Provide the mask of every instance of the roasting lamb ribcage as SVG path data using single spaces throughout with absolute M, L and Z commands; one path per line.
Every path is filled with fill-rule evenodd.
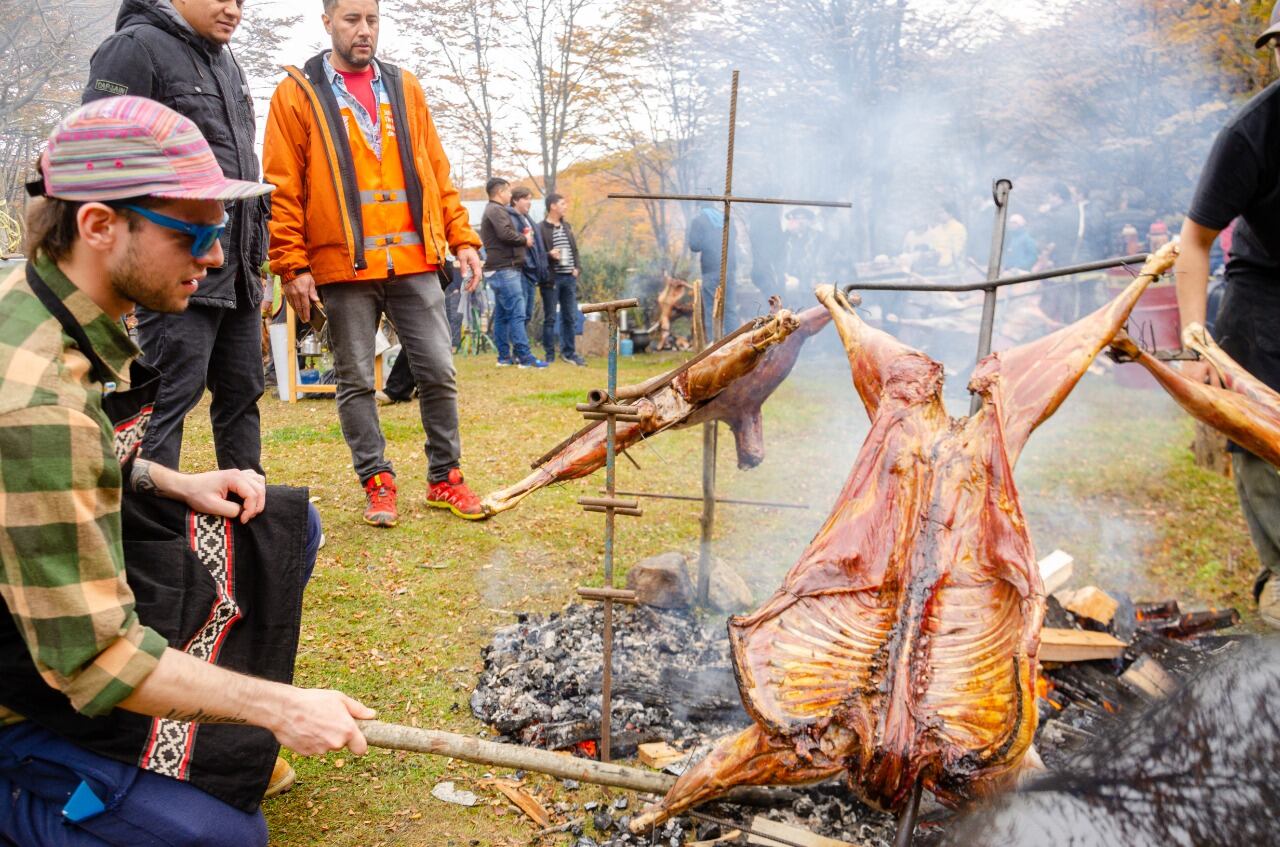
M 1013 467 L 1031 432 L 1054 412 L 1098 354 L 1115 337 L 1146 286 L 1173 263 L 1172 249 L 1154 255 L 1121 296 L 1091 316 L 1031 343 L 986 358 L 975 371 L 969 388 L 983 397 L 983 408 L 970 418 L 949 419 L 942 401 L 943 366 L 861 321 L 841 294 L 829 286 L 817 290 L 841 334 L 857 389 L 873 425 L 831 514 L 773 597 L 750 616 L 730 619 L 738 686 L 754 726 L 720 743 L 703 761 L 684 774 L 662 803 L 632 823 L 637 831 L 743 784 L 800 784 L 847 772 L 851 786 L 863 799 L 885 809 L 901 808 L 919 780 L 939 798 L 953 804 L 994 792 L 1014 778 L 1029 751 L 1037 723 L 1034 682 L 1045 600 L 1032 545 L 1013 480 Z

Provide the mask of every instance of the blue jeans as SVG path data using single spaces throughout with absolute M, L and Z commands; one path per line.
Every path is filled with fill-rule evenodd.
M 523 273 L 514 267 L 497 271 L 487 280 L 494 293 L 495 303 L 493 321 L 494 340 L 499 360 L 519 362 L 526 362 L 532 358 L 525 326 L 525 308 L 523 286 Z
M 575 337 L 578 328 L 577 323 L 578 307 L 576 295 L 577 291 L 577 278 L 570 273 L 560 273 L 555 273 L 556 297 L 559 310 L 559 319 L 558 323 L 562 356 L 567 358 L 576 356 Z
M 122 844 L 131 847 L 265 847 L 269 840 L 262 812 L 246 813 L 188 784 L 100 756 L 27 722 L 0 729 L 0 842 L 33 847 L 103 847 Z M 106 809 L 74 823 L 64 817 L 61 811 L 83 782 Z

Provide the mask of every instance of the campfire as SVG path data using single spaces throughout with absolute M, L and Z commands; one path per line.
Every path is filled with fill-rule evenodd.
M 1184 610 L 1179 600 L 1137 601 L 1092 586 L 1070 591 L 1071 559 L 1058 551 L 1040 563 L 1052 594 L 1047 601 L 1045 655 L 1034 685 L 1039 721 L 1034 747 L 1050 770 L 1066 767 L 1105 738 L 1117 721 L 1161 702 L 1217 658 L 1236 649 L 1245 637 L 1218 633 L 1240 620 L 1232 609 Z M 614 751 L 678 776 L 712 749 L 717 738 L 751 724 L 737 691 L 724 619 L 700 617 L 690 608 L 665 609 L 641 605 L 616 611 Z M 507 741 L 591 757 L 600 727 L 601 608 L 595 604 L 575 604 L 553 614 L 520 614 L 515 622 L 499 630 L 483 653 L 485 666 L 471 699 L 472 713 Z M 708 815 L 752 830 L 757 818 L 864 847 L 894 844 L 895 817 L 858 802 L 839 779 L 808 787 L 774 790 L 757 805 L 723 803 L 707 807 Z M 589 802 L 565 804 L 563 815 L 570 820 L 594 821 L 597 837 L 579 834 L 574 847 L 617 847 L 652 843 L 626 831 L 641 803 L 619 808 Z M 683 816 L 656 830 L 659 844 L 712 841 L 732 828 Z M 947 834 L 953 814 L 939 805 L 925 809 L 918 842 L 931 844 Z

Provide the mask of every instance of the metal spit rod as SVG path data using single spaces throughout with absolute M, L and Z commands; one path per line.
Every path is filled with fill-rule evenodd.
M 736 68 L 732 74 L 723 210 L 719 281 L 713 301 L 712 326 L 708 328 L 708 345 L 716 342 L 724 335 L 724 311 L 727 289 L 728 255 L 730 236 L 737 115 L 740 73 Z M 712 539 L 714 531 L 718 440 L 718 422 L 712 421 L 703 424 L 703 469 L 702 473 L 703 505 L 700 523 L 700 537 L 697 597 L 698 605 L 705 605 L 709 599 L 710 577 L 712 562 Z
M 1057 278 L 1132 265 L 1140 265 L 1148 259 L 1150 254 L 1137 254 L 1128 256 L 1107 259 L 1077 265 L 1054 268 L 1039 272 L 1011 276 L 984 282 L 955 284 L 920 282 L 857 282 L 844 286 L 846 293 L 860 291 L 912 291 L 971 292 Z
M 639 517 L 637 503 L 618 501 L 616 496 L 617 416 L 612 408 L 605 412 L 606 434 L 606 495 L 605 499 L 583 498 L 587 502 L 580 501 L 587 511 L 601 511 L 605 514 L 603 620 L 602 699 L 600 759 L 603 763 L 611 760 L 611 720 L 613 643 L 614 559 L 615 521 L 618 513 Z M 608 390 L 610 398 L 616 393 L 618 373 L 619 311 L 638 306 L 638 299 L 630 298 L 580 306 L 583 313 L 604 312 L 608 330 Z
M 992 239 L 987 278 L 988 282 L 994 282 L 1000 275 L 1009 207 L 1009 196 L 1013 186 L 1009 179 L 997 179 L 993 186 L 993 199 L 995 203 L 995 222 Z M 997 287 L 989 286 L 984 289 L 984 302 L 979 337 L 978 362 L 990 354 L 991 349 L 997 299 Z M 982 397 L 975 393 L 971 399 L 970 415 L 976 414 L 982 404 Z
M 730 498 L 717 496 L 715 499 L 718 504 L 749 506 L 763 508 L 774 508 L 798 510 L 808 510 L 812 507 L 805 503 L 787 503 L 770 501 L 734 498 Z M 681 501 L 700 502 L 703 498 L 699 496 L 658 493 L 651 492 L 619 491 L 618 496 Z
M 917 780 L 913 789 L 911 799 L 898 821 L 898 828 L 895 840 L 895 847 L 909 847 L 913 840 L 914 831 L 924 786 L 923 781 Z

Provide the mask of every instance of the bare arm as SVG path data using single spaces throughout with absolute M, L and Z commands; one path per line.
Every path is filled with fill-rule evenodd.
M 1203 324 L 1206 316 L 1207 289 L 1210 266 L 1210 250 L 1220 231 L 1207 228 L 1187 218 L 1182 229 L 1180 255 L 1176 268 L 1176 290 L 1182 329 L 1194 324 Z M 1205 362 L 1181 362 L 1180 369 L 1183 375 L 1194 382 L 1203 383 L 1212 380 L 1212 368 Z
M 155 668 L 118 707 L 140 714 L 186 722 L 255 725 L 269 730 L 282 745 L 303 755 L 315 755 L 346 747 L 359 756 L 367 752 L 367 744 L 355 721 L 374 718 L 375 712 L 338 691 L 300 688 L 232 672 L 170 648 L 165 651 Z

